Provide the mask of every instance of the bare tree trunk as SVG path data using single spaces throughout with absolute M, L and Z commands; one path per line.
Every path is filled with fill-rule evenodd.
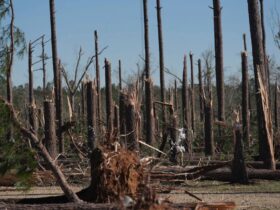
M 200 109 L 200 121 L 203 122 L 204 116 L 204 109 L 203 94 L 203 89 L 202 74 L 201 64 L 201 60 L 199 58 L 198 63 L 198 73 L 199 89 L 199 93 Z
M 111 74 L 111 66 L 110 62 L 105 59 L 105 72 L 106 96 L 106 107 L 107 125 L 107 131 L 110 135 L 112 133 L 113 129 L 113 115 L 112 110 L 113 106 L 112 99 L 112 91 Z
M 119 136 L 120 127 L 119 124 L 119 109 L 117 105 L 114 105 L 114 122 L 113 120 L 114 128 L 114 134 L 117 136 Z
M 189 131 L 189 103 L 188 90 L 187 71 L 187 59 L 185 55 L 184 57 L 184 64 L 183 71 L 182 96 L 182 101 L 183 127 L 185 132 L 186 138 L 185 143 L 186 151 L 189 155 L 191 152 L 191 143 L 188 135 Z
M 177 111 L 178 109 L 178 104 L 177 89 L 177 82 L 175 78 L 174 85 L 174 110 Z
M 161 6 L 160 0 L 157 0 L 157 6 L 156 4 L 157 14 L 158 31 L 158 35 L 159 53 L 159 59 L 160 77 L 160 83 L 161 101 L 163 103 L 165 103 L 166 99 L 165 94 L 165 88 L 164 69 L 164 56 L 163 41 L 162 28 L 161 9 L 162 9 Z M 166 110 L 164 105 L 162 105 L 162 115 L 163 131 L 165 130 L 166 120 Z
M 32 61 L 32 47 L 30 42 L 29 45 L 28 60 L 28 64 L 29 82 L 29 121 L 31 129 L 35 134 L 37 133 L 38 125 L 36 113 L 36 107 L 34 99 L 33 82 L 33 78 Z
M 94 85 L 92 81 L 90 81 L 86 83 L 86 92 L 87 98 L 86 96 L 87 102 L 87 119 L 88 137 L 88 142 L 89 154 L 91 154 L 95 147 L 95 109 L 95 89 Z
M 44 99 L 45 101 L 47 97 L 46 82 L 46 70 L 45 55 L 45 48 L 44 37 L 43 35 L 41 44 L 42 46 L 42 63 L 43 79 L 43 91 Z
M 96 30 L 94 31 L 95 43 L 95 59 L 96 79 L 96 83 L 97 89 L 96 87 L 97 93 L 97 114 L 98 130 L 100 133 L 100 128 L 99 123 L 101 122 L 102 116 L 101 118 L 102 112 L 101 105 L 102 101 L 100 87 L 100 77 L 99 60 L 99 53 L 98 38 L 98 34 Z
M 213 107 L 212 96 L 211 83 L 209 87 L 208 85 L 208 95 L 207 100 L 205 96 L 204 97 L 204 110 L 205 114 L 204 123 L 204 134 L 205 150 L 205 154 L 206 156 L 210 156 L 214 155 L 214 145 L 213 126 Z
M 60 85 L 61 78 L 60 74 L 61 75 L 58 64 L 57 46 L 56 29 L 55 9 L 55 5 L 54 0 L 49 0 L 50 8 L 50 12 L 51 32 L 51 36 L 52 54 L 53 68 L 54 82 L 55 102 L 56 112 L 57 130 L 57 134 L 59 145 L 59 151 L 60 153 L 64 153 L 64 143 L 63 141 L 61 129 L 62 125 L 62 105 L 61 84 Z
M 247 145 L 248 147 L 250 144 L 250 121 L 249 102 L 249 98 L 248 79 L 249 81 L 248 74 L 248 67 L 247 52 L 243 52 L 241 53 L 242 65 L 242 115 L 243 133 L 243 140 Z
M 275 83 L 275 91 L 274 95 L 275 93 L 274 108 L 274 118 L 275 128 L 277 132 L 279 129 L 279 111 L 278 113 L 279 109 L 279 101 L 278 97 L 279 93 L 279 89 L 277 81 Z
M 45 100 L 44 103 L 44 109 L 45 127 L 45 142 L 46 148 L 53 159 L 55 159 L 57 155 L 57 142 L 55 124 L 55 110 L 53 102 Z
M 264 102 L 261 94 L 260 93 L 260 84 L 263 84 L 265 86 L 263 88 L 265 92 L 264 94 L 268 94 L 266 84 L 267 86 L 267 81 L 265 69 L 265 56 L 263 50 L 261 23 L 258 1 L 256 0 L 247 0 L 248 4 L 248 8 L 250 27 L 252 45 L 253 57 L 254 68 L 255 80 L 257 107 L 258 120 L 259 140 L 260 156 L 264 163 L 266 167 L 271 169 L 275 169 L 275 162 L 274 158 L 273 151 L 272 139 L 269 138 L 272 137 L 272 129 L 267 129 L 267 124 L 270 124 L 268 117 L 265 117 L 266 111 L 264 111 L 268 108 L 268 111 L 270 111 L 268 107 L 264 107 Z M 270 115 L 270 113 L 267 114 Z
M 232 182 L 234 183 L 247 184 L 249 183 L 245 160 L 244 155 L 244 148 L 243 144 L 241 128 L 241 124 L 238 122 L 236 122 L 234 128 L 235 147 L 234 154 L 234 158 L 232 164 Z
M 177 151 L 176 144 L 178 136 L 177 133 L 178 121 L 176 113 L 174 110 L 173 105 L 170 109 L 171 120 L 171 124 L 169 129 L 170 131 L 170 135 L 171 143 L 170 141 L 171 146 L 170 159 L 171 162 L 177 163 L 177 157 L 176 159 L 177 153 Z
M 271 108 L 271 99 L 270 76 L 270 71 L 269 67 L 268 56 L 266 52 L 266 34 L 265 30 L 264 13 L 264 7 L 263 0 L 259 0 L 260 4 L 261 23 L 262 33 L 262 40 L 263 48 L 264 58 L 266 74 L 267 85 L 269 100 L 270 103 L 269 104 Z
M 150 144 L 154 142 L 154 133 L 153 112 L 153 106 L 152 81 L 150 75 L 150 68 L 149 39 L 149 32 L 148 15 L 147 0 L 143 0 L 144 23 L 144 27 L 145 47 L 145 104 L 146 108 L 145 112 L 146 118 L 146 123 L 145 127 L 146 133 L 146 141 L 149 145 Z
M 190 56 L 191 72 L 191 122 L 193 134 L 195 131 L 195 95 L 194 90 L 195 92 L 194 87 L 194 72 L 193 59 L 193 55 L 191 52 L 189 56 Z
M 125 115 L 125 99 L 126 97 L 123 91 L 121 91 L 119 97 L 119 117 L 120 123 L 119 121 L 120 129 L 120 141 L 121 143 L 126 142 L 126 141 L 122 139 L 122 136 L 125 136 L 126 132 Z
M 122 69 L 121 60 L 119 60 L 119 89 L 121 92 L 122 88 Z
M 132 151 L 139 151 L 138 137 L 137 134 L 136 115 L 135 104 L 129 97 L 130 96 L 126 96 L 125 103 L 125 116 L 126 126 L 127 144 L 127 149 L 128 149 Z
M 244 32 L 243 37 L 243 41 L 244 51 L 247 52 L 247 44 L 246 39 L 246 35 Z
M 216 77 L 216 85 L 218 101 L 218 117 L 219 121 L 224 121 L 225 119 L 224 104 L 224 80 L 223 59 L 223 45 L 222 28 L 221 15 L 221 11 L 222 9 L 220 4 L 220 0 L 213 0 L 214 21 L 215 41 L 215 49 Z
M 13 92 L 12 77 L 11 79 L 12 74 L 14 59 L 14 17 L 15 19 L 14 13 L 13 0 L 10 0 L 10 10 L 11 14 L 10 29 L 10 45 L 8 51 L 9 56 L 8 57 L 8 66 L 6 78 L 7 82 L 7 101 L 12 104 L 13 102 Z

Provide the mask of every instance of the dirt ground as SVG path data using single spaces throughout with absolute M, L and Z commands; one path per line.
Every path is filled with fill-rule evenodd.
M 167 194 L 160 194 L 163 198 L 167 198 L 171 201 L 176 203 L 189 202 L 196 202 L 195 198 L 191 197 L 184 192 L 187 191 L 195 195 L 204 201 L 207 202 L 234 201 L 237 205 L 237 209 L 262 210 L 270 209 L 271 210 L 280 210 L 280 182 L 274 181 L 257 181 L 253 184 L 245 186 L 239 185 L 231 185 L 227 183 L 214 181 L 188 181 L 179 187 L 178 185 L 174 186 L 176 189 Z M 17 200 L 23 198 L 51 196 L 62 194 L 62 192 L 59 187 L 34 187 L 25 191 L 10 187 L 0 187 L 0 199 L 2 203 L 9 200 Z M 76 186 L 72 188 L 77 191 L 82 188 Z

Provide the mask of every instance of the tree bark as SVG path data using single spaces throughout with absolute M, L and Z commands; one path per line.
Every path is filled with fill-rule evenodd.
M 36 107 L 34 99 L 33 82 L 33 78 L 32 61 L 32 48 L 31 43 L 29 43 L 28 52 L 28 65 L 29 83 L 29 122 L 31 130 L 36 134 L 37 133 L 38 125 L 36 110 Z
M 216 68 L 215 66 L 216 72 L 216 86 L 217 90 L 218 106 L 218 117 L 219 121 L 224 121 L 225 119 L 224 106 L 224 80 L 223 59 L 223 41 L 222 30 L 221 11 L 222 9 L 220 4 L 220 0 L 213 0 L 214 22 L 215 42 L 215 58 Z
M 203 94 L 203 89 L 202 74 L 201 61 L 199 58 L 198 63 L 198 73 L 199 89 L 199 94 L 200 110 L 200 121 L 203 122 L 204 118 L 204 109 Z
M 106 106 L 107 124 L 107 131 L 110 135 L 112 133 L 113 129 L 113 115 L 112 110 L 113 106 L 112 99 L 112 91 L 111 74 L 111 65 L 109 61 L 105 59 L 105 72 L 106 96 Z
M 119 89 L 121 92 L 122 88 L 122 67 L 121 60 L 119 60 Z
M 242 64 L 242 113 L 243 135 L 243 139 L 244 143 L 248 146 L 250 145 L 250 121 L 249 102 L 249 98 L 248 79 L 249 81 L 248 74 L 248 65 L 247 54 L 246 52 L 242 52 L 241 54 Z
M 136 116 L 135 103 L 128 97 L 130 96 L 126 96 L 125 103 L 125 116 L 126 126 L 127 144 L 127 149 L 133 151 L 138 152 L 139 150 L 139 146 L 137 133 Z
M 275 85 L 275 91 L 274 95 L 275 93 L 274 104 L 274 122 L 276 131 L 280 130 L 279 129 L 279 98 L 278 100 L 279 94 L 279 90 L 278 83 L 276 80 Z
M 191 144 L 188 133 L 189 133 L 189 103 L 188 90 L 187 71 L 187 59 L 185 55 L 184 58 L 183 77 L 182 82 L 182 102 L 183 126 L 185 133 L 186 138 L 185 143 L 186 152 L 189 154 L 191 153 Z
M 149 30 L 148 17 L 148 13 L 147 0 L 143 0 L 143 4 L 144 22 L 144 29 L 145 49 L 145 105 L 146 111 L 145 109 L 146 121 L 145 125 L 146 135 L 146 141 L 149 145 L 150 144 L 154 142 L 154 132 L 153 111 L 153 104 L 152 81 L 150 75 L 150 60 L 149 39 Z
M 177 88 L 177 81 L 175 78 L 174 83 L 174 110 L 177 111 L 178 109 L 178 102 L 177 91 L 178 93 Z
M 95 89 L 94 85 L 92 81 L 90 81 L 86 83 L 86 92 L 87 98 L 86 96 L 87 104 L 87 119 L 88 139 L 89 157 L 95 147 L 95 121 L 96 123 L 95 112 Z
M 272 131 L 269 127 L 267 130 L 267 122 L 268 124 L 272 123 L 268 121 L 269 117 L 264 115 L 266 114 L 270 115 L 270 113 L 266 113 L 266 109 L 268 108 L 268 112 L 270 111 L 268 107 L 264 107 L 264 99 L 261 94 L 260 84 L 263 84 L 263 88 L 264 94 L 268 94 L 267 87 L 267 82 L 265 66 L 265 57 L 263 49 L 261 24 L 261 20 L 258 2 L 257 0 L 247 0 L 248 4 L 248 8 L 249 18 L 251 37 L 253 56 L 254 69 L 255 79 L 256 97 L 257 109 L 258 120 L 259 140 L 259 149 L 260 157 L 264 162 L 267 168 L 275 169 L 275 162 L 273 154 L 273 147 L 271 139 L 272 135 Z
M 247 46 L 246 35 L 247 34 L 243 33 L 243 43 L 244 51 L 247 52 Z
M 194 90 L 195 92 L 194 87 L 194 73 L 193 58 L 193 54 L 191 53 L 189 54 L 190 58 L 191 72 L 191 122 L 193 134 L 195 131 L 195 95 Z
M 60 70 L 58 64 L 57 43 L 56 32 L 56 28 L 55 7 L 55 1 L 53 0 L 49 0 L 50 9 L 50 13 L 51 33 L 51 37 L 52 55 L 53 71 L 54 79 L 54 83 L 55 103 L 56 112 L 57 130 L 57 134 L 59 145 L 59 151 L 60 153 L 64 153 L 64 142 L 62 136 L 61 130 L 62 124 L 62 105 L 61 84 L 61 75 Z
M 57 142 L 55 124 L 55 110 L 53 102 L 45 100 L 44 103 L 44 109 L 45 127 L 45 142 L 46 148 L 52 158 L 55 159 L 57 155 Z
M 96 76 L 96 80 L 97 102 L 97 114 L 98 130 L 100 133 L 100 128 L 99 123 L 101 122 L 102 116 L 101 118 L 102 112 L 101 105 L 102 101 L 100 87 L 100 76 L 99 59 L 99 52 L 98 39 L 98 35 L 97 30 L 94 31 L 95 43 L 95 62 Z
M 244 155 L 244 150 L 242 136 L 241 128 L 241 124 L 237 121 L 235 124 L 234 129 L 234 138 L 235 145 L 234 154 L 234 158 L 232 164 L 232 180 L 230 180 L 234 183 L 247 184 L 249 183 L 245 160 Z
M 166 99 L 165 94 L 165 89 L 164 64 L 164 56 L 163 41 L 162 28 L 161 9 L 162 9 L 161 6 L 160 0 L 157 0 L 156 11 L 157 9 L 157 13 L 158 31 L 158 35 L 159 53 L 159 61 L 160 79 L 160 83 L 161 101 L 163 103 L 165 103 Z M 162 105 L 162 119 L 163 126 L 162 128 L 164 133 L 166 122 L 166 109 L 164 105 Z

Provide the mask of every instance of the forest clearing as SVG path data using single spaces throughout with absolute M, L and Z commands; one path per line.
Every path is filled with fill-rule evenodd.
M 143 43 L 143 55 L 138 55 L 141 61 L 136 64 L 138 70 L 129 75 L 123 61 L 131 59 L 130 55 L 114 62 L 106 55 L 112 46 L 100 44 L 104 36 L 99 34 L 99 29 L 93 30 L 91 46 L 93 53 L 85 60 L 85 51 L 80 47 L 74 62 L 74 68 L 69 67 L 63 60 L 59 42 L 66 42 L 68 34 L 59 35 L 60 29 L 57 21 L 66 17 L 56 11 L 56 5 L 62 3 L 54 0 L 48 0 L 48 29 L 50 35 L 42 34 L 28 42 L 23 28 L 16 27 L 17 7 L 18 0 L 0 0 L 0 209 L 155 209 L 217 210 L 246 209 L 280 209 L 280 131 L 279 100 L 280 92 L 278 82 L 280 70 L 276 59 L 270 55 L 267 35 L 272 35 L 272 41 L 276 48 L 280 50 L 280 19 L 276 7 L 272 12 L 275 18 L 269 33 L 265 22 L 267 1 L 259 0 L 246 0 L 241 8 L 246 10 L 249 34 L 240 33 L 241 47 L 238 55 L 240 71 L 226 81 L 226 59 L 224 59 L 223 4 L 228 5 L 230 1 L 214 0 L 199 4 L 211 10 L 211 18 L 214 49 L 204 49 L 200 57 L 191 51 L 181 55 L 181 70 L 174 70 L 167 67 L 168 57 L 164 47 L 164 25 L 162 17 L 165 0 L 140 0 Z M 15 85 L 13 81 L 20 76 L 16 72 L 27 68 L 28 83 Z M 156 39 L 158 60 L 153 58 L 151 50 Z M 19 65 L 17 60 L 26 60 L 26 68 Z M 151 24 L 150 15 L 155 16 L 156 24 Z M 157 34 L 156 38 L 151 35 L 151 28 L 156 30 Z M 158 62 L 158 68 L 153 66 L 154 61 Z M 153 10 L 149 9 L 153 5 Z

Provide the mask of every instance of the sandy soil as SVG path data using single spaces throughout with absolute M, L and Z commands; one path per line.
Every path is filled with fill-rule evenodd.
M 237 185 L 230 185 L 227 183 L 208 181 L 204 181 L 202 182 L 189 182 L 184 184 L 180 186 L 176 186 L 176 190 L 174 190 L 167 194 L 160 194 L 161 197 L 167 198 L 171 201 L 176 203 L 189 202 L 194 202 L 198 201 L 195 198 L 191 197 L 184 192 L 185 190 L 194 194 L 201 199 L 206 202 L 210 202 L 233 201 L 237 204 L 238 208 L 236 209 L 263 210 L 269 209 L 272 210 L 280 210 L 280 182 L 272 181 L 263 181 L 252 184 L 247 186 Z M 61 188 L 57 187 L 33 187 L 32 189 L 25 191 L 10 187 L 0 187 L 0 200 L 3 201 L 13 199 L 17 200 L 23 198 L 32 197 L 53 196 L 62 194 Z M 82 188 L 77 186 L 72 188 L 76 191 L 80 190 Z

